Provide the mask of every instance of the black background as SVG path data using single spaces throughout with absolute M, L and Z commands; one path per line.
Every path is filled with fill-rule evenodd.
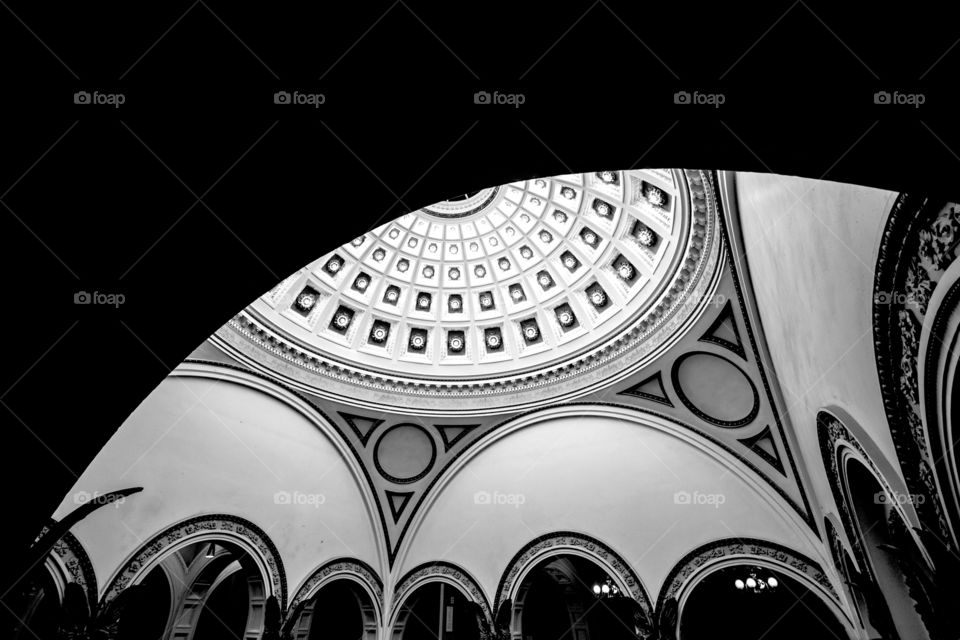
M 225 2 L 73 3 L 62 7 L 4 0 L 0 5 L 3 119 L 0 123 L 0 253 L 3 263 L 3 362 L 0 384 L 5 524 L 16 552 L 27 545 L 103 444 L 169 370 L 247 303 L 305 263 L 397 215 L 458 193 L 533 176 L 650 165 L 776 172 L 959 198 L 960 136 L 955 107 L 960 27 L 944 5 L 813 2 L 725 3 L 511 2 L 459 3 L 379 2 L 242 4 Z M 324 93 L 322 107 L 273 104 L 273 93 L 280 90 Z M 674 105 L 675 91 L 722 92 L 722 107 Z M 874 105 L 875 91 L 922 92 L 924 106 Z M 78 290 L 124 294 L 121 308 L 73 304 Z M 479 90 L 524 93 L 523 106 L 473 104 Z M 73 104 L 74 92 L 123 93 L 122 107 Z

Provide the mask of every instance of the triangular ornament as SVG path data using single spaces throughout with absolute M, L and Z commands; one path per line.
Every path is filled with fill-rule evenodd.
M 365 417 L 338 411 L 338 414 L 343 418 L 360 441 L 361 445 L 365 447 L 370 437 L 377 427 L 384 423 L 384 419 L 377 419 Z
M 743 439 L 738 440 L 765 461 L 776 469 L 779 473 L 784 474 L 784 470 L 780 456 L 769 426 L 765 426 L 763 430 L 753 436 Z
M 432 425 L 439 431 L 444 447 L 444 453 L 448 452 L 454 446 L 463 438 L 475 429 L 482 425 L 474 424 L 468 424 L 466 425 Z
M 394 524 L 398 522 L 414 493 L 415 492 L 396 492 L 387 490 L 385 493 L 387 497 L 389 507 Z
M 732 302 L 728 299 L 722 310 L 699 340 L 719 345 L 735 353 L 743 359 L 747 360 L 732 306 Z
M 672 407 L 674 406 L 667 394 L 663 384 L 660 372 L 656 371 L 645 379 L 624 390 L 619 392 L 618 395 L 626 395 L 645 399 Z

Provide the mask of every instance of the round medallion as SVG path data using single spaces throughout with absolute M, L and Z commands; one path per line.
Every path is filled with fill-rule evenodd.
M 430 434 L 421 426 L 410 423 L 401 423 L 393 426 L 384 431 L 375 444 L 373 456 L 377 470 L 388 481 L 399 484 L 413 483 L 424 477 L 432 467 L 436 458 L 436 445 Z
M 708 352 L 695 351 L 684 354 L 675 361 L 672 370 L 673 385 L 681 402 L 697 416 L 716 426 L 732 428 L 747 425 L 753 421 L 760 409 L 760 400 L 757 389 L 750 377 L 737 365 L 724 357 Z

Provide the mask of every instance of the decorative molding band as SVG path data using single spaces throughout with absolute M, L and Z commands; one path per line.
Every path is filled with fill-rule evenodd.
M 55 557 L 55 562 L 62 567 L 69 582 L 73 582 L 82 587 L 87 595 L 91 608 L 95 606 L 98 596 L 97 578 L 90 558 L 80 541 L 68 530 L 54 545 L 51 550 L 50 555 Z M 42 529 L 41 537 L 51 528 L 49 524 Z
M 480 606 L 488 624 L 492 624 L 493 618 L 491 607 L 478 582 L 467 572 L 454 564 L 443 561 L 437 561 L 423 564 L 413 569 L 398 581 L 394 594 L 394 614 L 391 618 L 392 621 L 411 593 L 418 587 L 425 583 L 438 580 L 452 582 L 458 586 L 468 598 Z
M 354 578 L 363 584 L 372 595 L 379 615 L 383 610 L 384 603 L 383 599 L 384 594 L 382 581 L 373 569 L 365 563 L 359 560 L 347 558 L 342 558 L 329 561 L 313 572 L 297 591 L 289 605 L 288 615 L 293 614 L 301 603 L 313 597 L 317 591 L 328 583 L 338 579 L 347 579 Z
M 559 555 L 566 551 L 577 551 L 604 566 L 614 573 L 630 595 L 641 607 L 648 618 L 652 620 L 653 609 L 649 598 L 639 577 L 625 559 L 607 545 L 593 537 L 576 532 L 562 531 L 540 536 L 527 544 L 512 558 L 499 583 L 495 602 L 498 616 L 500 608 L 507 599 L 511 598 L 519 587 L 518 580 L 523 576 L 538 562 L 548 557 Z
M 804 578 L 820 587 L 831 599 L 835 605 L 842 608 L 842 603 L 833 585 L 818 563 L 802 554 L 777 543 L 752 538 L 731 538 L 714 541 L 695 549 L 682 558 L 671 571 L 664 583 L 657 601 L 657 612 L 662 611 L 664 603 L 671 598 L 680 599 L 681 593 L 687 591 L 695 584 L 697 575 L 707 566 L 726 560 L 732 563 L 739 559 L 748 558 L 770 561 L 798 577 Z
M 873 315 L 874 344 L 881 391 L 890 430 L 906 484 L 911 493 L 926 495 L 928 499 L 915 506 L 922 521 L 946 538 L 952 538 L 936 483 L 928 439 L 921 415 L 918 362 L 921 331 L 931 296 L 943 274 L 956 258 L 960 234 L 960 206 L 901 193 L 894 204 L 881 239 L 874 282 Z
M 198 537 L 204 539 L 224 533 L 229 538 L 240 538 L 258 552 L 260 560 L 267 570 L 271 594 L 277 596 L 282 611 L 287 607 L 286 577 L 278 549 L 263 530 L 243 518 L 222 514 L 214 514 L 191 518 L 170 527 L 157 535 L 139 549 L 114 576 L 106 590 L 101 605 L 111 601 L 143 575 L 145 569 L 151 569 L 157 557 Z

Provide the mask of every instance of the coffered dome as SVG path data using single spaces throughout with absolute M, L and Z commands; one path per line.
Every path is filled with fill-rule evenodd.
M 318 373 L 401 389 L 412 384 L 423 392 L 498 390 L 524 376 L 541 384 L 565 366 L 583 367 L 653 333 L 684 299 L 701 272 L 712 241 L 715 215 L 705 175 L 677 170 L 599 171 L 521 181 L 460 195 L 404 215 L 346 243 L 291 276 L 258 300 L 231 324 L 249 338 Z

